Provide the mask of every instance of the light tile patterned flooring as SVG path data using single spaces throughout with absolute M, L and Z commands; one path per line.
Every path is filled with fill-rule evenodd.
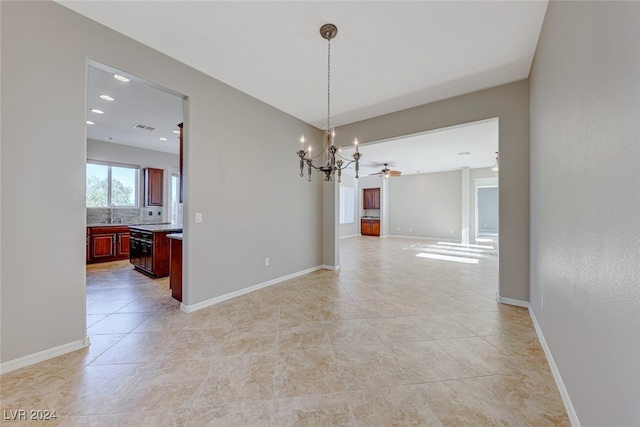
M 33 421 L 31 425 L 96 426 L 270 426 L 490 426 L 540 426 L 569 425 L 568 418 L 526 309 L 497 304 L 494 300 L 497 283 L 497 260 L 491 250 L 440 244 L 436 241 L 361 237 L 341 241 L 342 271 L 319 271 L 189 314 L 182 313 L 169 295 L 167 279 L 152 280 L 132 270 L 127 261 L 87 266 L 87 323 L 91 347 L 1 376 L 1 409 L 56 409 L 56 422 Z M 478 260 L 478 265 L 425 258 L 424 253 Z M 29 425 L 5 421 L 3 425 Z

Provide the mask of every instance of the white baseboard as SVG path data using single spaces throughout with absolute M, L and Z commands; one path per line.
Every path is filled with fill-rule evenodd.
M 513 299 L 509 298 L 501 297 L 500 295 L 496 294 L 496 300 L 497 302 L 509 305 L 520 307 L 529 308 L 530 306 L 529 302 L 527 301 Z
M 353 235 L 341 236 L 340 235 L 340 239 L 343 239 L 355 237 L 359 237 L 361 235 L 359 234 L 351 234 Z
M 180 309 L 182 312 L 189 313 L 232 299 L 278 283 L 298 277 L 327 267 L 321 265 L 304 270 L 257 284 L 246 288 L 203 301 L 195 304 L 189 305 L 182 303 L 180 305 Z
M 81 349 L 86 347 L 90 344 L 88 336 L 83 339 L 45 350 L 5 362 L 0 364 L 0 374 L 4 374 L 28 366 Z
M 531 306 L 529 306 L 529 313 L 534 325 L 536 332 L 545 354 L 558 388 L 570 421 L 573 427 L 580 427 L 581 425 L 570 398 L 567 390 L 564 384 L 556 364 L 542 332 L 542 330 L 535 316 L 535 314 Z
M 324 265 L 324 264 L 320 267 L 323 269 L 327 270 L 336 271 L 341 269 L 341 266 L 339 265 L 332 266 L 330 265 Z

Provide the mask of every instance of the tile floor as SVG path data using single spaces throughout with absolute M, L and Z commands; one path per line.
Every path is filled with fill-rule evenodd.
M 33 421 L 31 425 L 94 426 L 450 426 L 554 426 L 570 424 L 527 310 L 495 303 L 498 264 L 493 248 L 470 248 L 424 240 L 363 237 L 341 241 L 342 271 L 319 271 L 189 314 L 180 312 L 177 303 L 170 298 L 167 279 L 152 280 L 132 270 L 127 261 L 87 266 L 87 323 L 91 347 L 3 375 L 0 394 L 4 418 L 10 409 L 54 409 L 58 417 L 54 422 Z M 19 423 L 2 420 L 2 425 L 30 425 Z

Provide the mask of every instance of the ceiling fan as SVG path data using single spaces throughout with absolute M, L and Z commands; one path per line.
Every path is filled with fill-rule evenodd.
M 383 178 L 387 178 L 391 176 L 400 176 L 402 172 L 396 170 L 392 170 L 388 168 L 388 163 L 384 163 L 384 168 L 380 171 L 376 173 L 370 174 L 371 175 L 380 175 L 385 177 Z

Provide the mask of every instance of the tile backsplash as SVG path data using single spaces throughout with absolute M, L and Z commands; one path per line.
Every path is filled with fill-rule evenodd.
M 114 223 L 131 224 L 157 223 L 162 222 L 162 206 L 153 206 L 155 207 L 131 208 L 116 208 L 114 212 Z M 104 224 L 110 222 L 111 210 L 108 208 L 90 208 L 86 210 L 86 218 L 87 224 Z

